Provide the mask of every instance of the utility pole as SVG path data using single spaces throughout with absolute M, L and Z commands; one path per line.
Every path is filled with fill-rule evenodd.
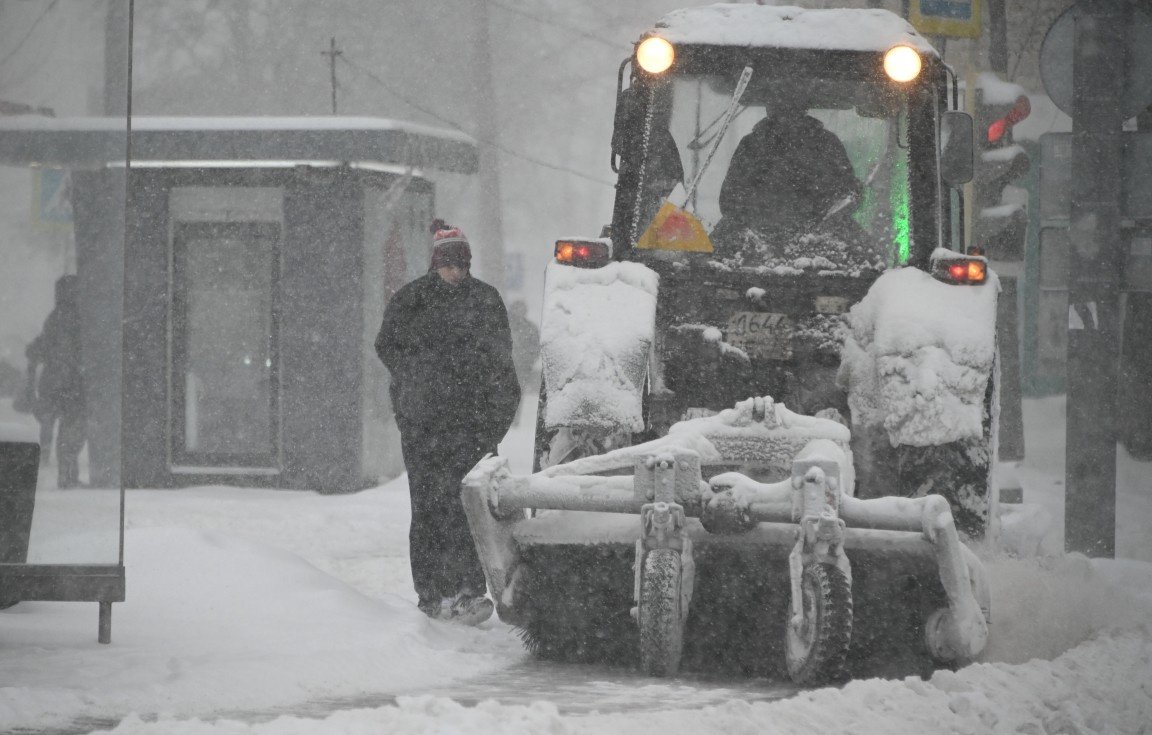
M 1123 158 L 1123 103 L 1129 70 L 1127 31 L 1132 21 L 1132 6 L 1112 0 L 1083 0 L 1076 11 L 1072 69 L 1073 111 L 1071 209 L 1070 221 L 1065 536 L 1065 549 L 1101 558 L 1115 555 L 1116 464 L 1117 450 L 1117 396 L 1120 329 L 1120 280 L 1123 252 L 1120 231 Z
M 480 266 L 485 280 L 502 291 L 504 284 L 504 263 L 502 223 L 502 202 L 500 182 L 499 132 L 496 115 L 496 103 L 489 38 L 489 24 L 487 0 L 473 0 L 474 8 L 474 62 L 476 135 L 480 142 L 479 165 L 480 210 L 481 218 Z
M 1006 0 L 985 0 L 988 13 L 990 34 L 989 39 L 989 66 L 992 71 L 996 72 L 1003 78 L 1007 79 L 1008 64 L 1006 5 Z
M 337 114 L 337 91 L 338 85 L 336 73 L 336 59 L 344 54 L 337 48 L 335 38 L 331 36 L 329 50 L 320 52 L 321 55 L 329 58 L 331 89 L 331 107 L 333 116 Z

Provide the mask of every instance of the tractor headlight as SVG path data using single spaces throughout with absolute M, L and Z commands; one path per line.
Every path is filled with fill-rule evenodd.
M 922 68 L 922 61 L 919 53 L 909 46 L 900 45 L 892 48 L 885 54 L 883 64 L 886 74 L 893 80 L 897 82 L 908 82 L 914 80 L 919 74 Z
M 672 44 L 665 39 L 657 37 L 649 37 L 640 43 L 636 50 L 636 59 L 642 69 L 653 74 L 658 74 L 667 70 L 673 63 L 675 54 Z

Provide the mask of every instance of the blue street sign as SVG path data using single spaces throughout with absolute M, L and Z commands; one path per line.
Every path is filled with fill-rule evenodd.
M 71 225 L 73 220 L 71 197 L 71 182 L 70 173 L 67 169 L 37 168 L 33 170 L 33 185 L 32 218 L 35 223 L 43 225 Z
M 911 0 L 909 8 L 909 19 L 917 30 L 926 35 L 950 37 L 979 38 L 981 31 L 980 0 Z

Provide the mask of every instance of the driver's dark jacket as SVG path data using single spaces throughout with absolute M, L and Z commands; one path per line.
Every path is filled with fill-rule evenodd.
M 494 449 L 514 419 L 521 395 L 512 357 L 512 345 L 506 309 L 496 289 L 468 275 L 454 287 L 432 272 L 403 286 L 387 305 L 375 345 L 377 354 L 391 373 L 390 395 L 401 432 L 434 432 L 477 437 L 481 445 Z
M 825 129 L 822 123 L 811 116 L 798 114 L 765 117 L 739 142 L 722 186 L 719 201 L 721 213 L 729 226 L 736 225 L 763 232 L 785 232 L 800 233 L 812 231 L 835 205 L 849 195 L 859 196 L 861 189 L 843 145 L 836 135 Z

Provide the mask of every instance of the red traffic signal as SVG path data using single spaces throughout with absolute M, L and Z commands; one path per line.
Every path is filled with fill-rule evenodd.
M 990 123 L 987 130 L 987 139 L 989 143 L 1000 143 L 1007 132 L 1016 124 L 1028 117 L 1031 110 L 1030 100 L 1026 95 L 1019 95 L 1013 106 L 1005 116 Z

